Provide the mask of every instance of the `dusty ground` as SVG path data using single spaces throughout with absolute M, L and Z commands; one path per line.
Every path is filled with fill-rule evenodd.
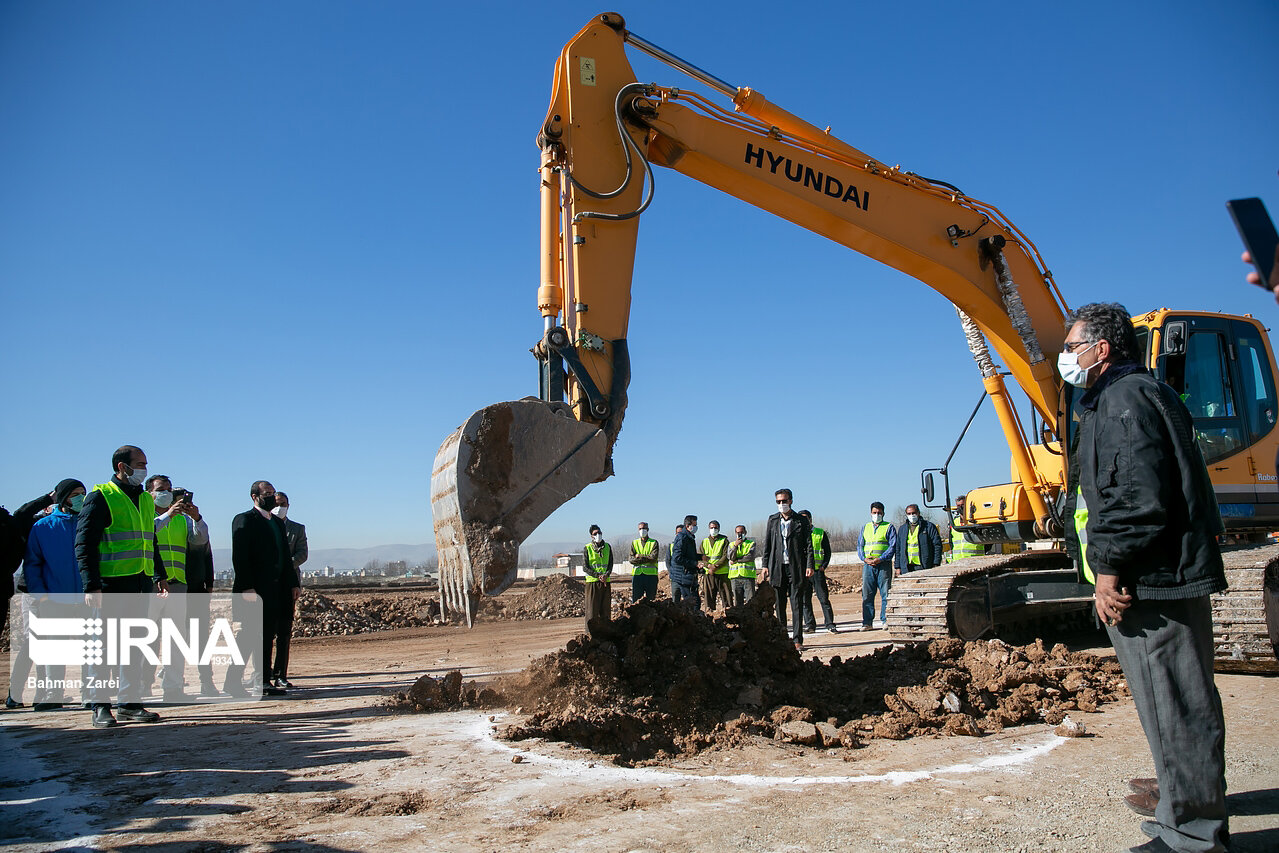
M 389 713 L 385 699 L 422 676 L 461 668 L 468 680 L 521 669 L 537 657 L 561 649 L 581 629 L 580 618 L 482 623 L 475 628 L 429 627 L 295 640 L 294 680 L 300 687 L 284 699 L 245 704 L 164 708 L 164 723 L 92 731 L 86 711 L 0 712 L 0 801 L 4 806 L 0 842 L 6 850 L 105 849 L 156 850 L 768 850 L 1074 851 L 1123 849 L 1141 841 L 1138 818 L 1121 804 L 1125 779 L 1152 773 L 1132 704 L 1125 699 L 1079 716 L 1094 737 L 1060 739 L 1047 724 L 1016 727 L 982 737 L 918 737 L 900 741 L 872 740 L 863 748 L 822 750 L 758 739 L 644 767 L 626 768 L 579 748 L 536 740 L 511 743 L 493 738 L 493 728 L 520 720 L 502 712 Z M 1256 676 L 1219 675 L 1227 719 L 1227 772 L 1235 851 L 1279 850 L 1278 680 Z M 883 631 L 810 637 L 807 659 L 867 654 L 887 641 Z M 843 626 L 860 603 L 842 594 L 834 601 Z

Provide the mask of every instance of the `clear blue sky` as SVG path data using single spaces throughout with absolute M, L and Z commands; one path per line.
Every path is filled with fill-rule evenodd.
M 553 63 L 564 42 L 605 6 L 596 3 L 76 2 L 13 0 L 0 6 L 0 275 L 4 469 L 0 501 L 12 508 L 68 476 L 101 483 L 118 444 L 142 445 L 156 471 L 195 491 L 220 548 L 257 477 L 287 491 L 316 548 L 430 542 L 429 467 L 441 439 L 480 406 L 536 393 L 538 193 L 535 136 L 549 100 Z M 633 31 L 733 83 L 749 87 L 883 161 L 950 182 L 999 207 L 1037 243 L 1070 304 L 1118 299 L 1136 313 L 1163 305 L 1279 316 L 1279 306 L 1247 284 L 1225 199 L 1259 194 L 1279 216 L 1279 6 L 1271 1 L 1086 3 L 645 3 L 617 7 Z M 687 511 L 730 524 L 763 518 L 782 484 L 819 517 L 860 523 L 871 499 L 904 505 L 917 495 L 919 468 L 942 462 L 981 389 L 949 304 L 921 283 L 673 173 L 659 170 L 656 198 L 641 226 L 630 340 L 634 369 L 627 420 L 615 453 L 617 476 L 562 507 L 530 540 L 579 540 L 593 521 L 612 539 L 645 517 L 662 539 Z M 951 469 L 959 487 L 1007 481 L 1007 454 L 988 408 Z M 639 77 L 685 87 L 689 81 L 636 55 Z M 800 366 L 802 404 L 779 403 L 780 381 Z M 724 414 L 746 398 L 758 404 L 752 417 Z

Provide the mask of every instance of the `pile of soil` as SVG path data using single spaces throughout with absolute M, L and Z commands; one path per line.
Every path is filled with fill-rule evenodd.
M 373 594 L 340 601 L 309 589 L 304 589 L 297 603 L 293 635 L 307 637 L 360 634 L 402 627 L 415 627 L 439 623 L 439 601 L 428 593 Z
M 464 687 L 461 670 L 452 670 L 438 679 L 428 675 L 420 676 L 408 690 L 393 693 L 386 702 L 387 707 L 394 711 L 429 712 L 481 707 L 492 707 L 500 704 L 500 697 L 493 690 L 474 684 Z
M 499 618 L 514 620 L 549 619 L 568 617 L 582 617 L 584 613 L 584 583 L 563 574 L 555 574 L 538 579 L 530 590 L 508 600 L 496 602 L 500 608 Z
M 593 636 L 571 639 L 565 649 L 535 661 L 527 670 L 496 685 L 504 703 L 530 715 L 524 721 L 504 727 L 499 734 L 511 740 L 539 737 L 579 744 L 625 765 L 659 761 L 760 737 L 819 747 L 856 747 L 868 738 L 902 739 L 921 735 L 980 735 L 1023 723 L 1061 723 L 1069 712 L 1086 712 L 1127 692 L 1118 663 L 1068 651 L 1064 645 L 1012 647 L 1000 641 L 941 640 L 901 649 L 884 648 L 868 656 L 847 661 L 834 657 L 828 663 L 802 659 L 773 615 L 774 595 L 765 585 L 751 602 L 716 619 L 668 601 L 641 602 L 629 607 L 620 619 L 596 627 Z

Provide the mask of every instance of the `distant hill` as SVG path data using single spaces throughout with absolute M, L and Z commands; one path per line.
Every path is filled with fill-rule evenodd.
M 363 548 L 312 549 L 303 568 L 304 572 L 315 572 L 326 566 L 332 566 L 336 572 L 347 572 L 360 569 L 375 560 L 381 563 L 403 561 L 412 566 L 435 559 L 436 549 L 433 544 L 390 544 Z M 521 556 L 526 560 L 545 560 L 557 553 L 579 551 L 582 543 L 549 542 L 545 543 L 527 543 L 521 550 Z M 231 571 L 231 549 L 214 549 L 214 563 L 218 572 Z

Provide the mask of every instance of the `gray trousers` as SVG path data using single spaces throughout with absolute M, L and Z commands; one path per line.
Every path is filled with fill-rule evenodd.
M 1171 601 L 1140 600 L 1126 610 L 1119 625 L 1107 629 L 1132 694 L 1153 757 L 1160 793 L 1155 819 L 1162 840 L 1174 850 L 1210 853 L 1225 851 L 1228 838 L 1224 767 L 1224 720 L 1222 706 L 1213 678 L 1213 630 L 1209 596 Z

